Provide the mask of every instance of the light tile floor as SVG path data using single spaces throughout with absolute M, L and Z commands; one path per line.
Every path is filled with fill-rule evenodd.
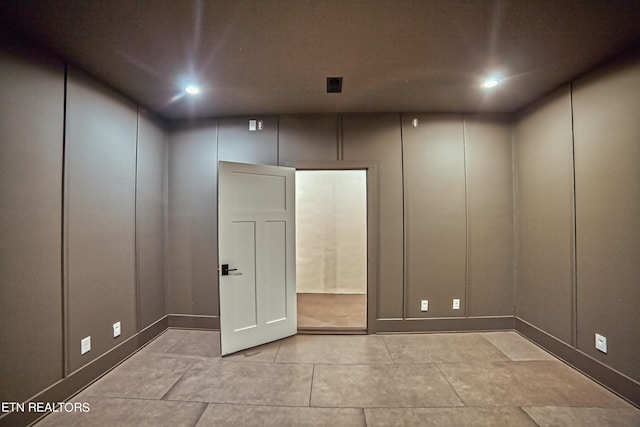
M 52 414 L 43 419 L 37 426 L 329 426 L 580 426 L 640 426 L 640 411 L 539 348 L 514 332 L 422 334 L 402 335 L 300 335 L 221 358 L 218 332 L 170 329 L 74 398 L 78 402 L 89 402 L 89 413 Z

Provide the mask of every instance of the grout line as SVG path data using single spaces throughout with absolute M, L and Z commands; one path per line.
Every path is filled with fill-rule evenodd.
M 526 417 L 530 419 L 533 423 L 539 427 L 540 427 L 540 424 L 537 423 L 531 416 L 531 415 L 520 406 L 515 407 L 522 412 L 523 412 Z
M 203 408 L 200 414 L 193 425 L 193 427 L 196 427 L 198 423 L 199 423 L 203 416 L 209 406 L 209 403 L 207 402 L 200 402 L 203 403 Z
M 164 401 L 164 399 L 168 401 L 172 399 L 167 399 L 167 397 L 172 390 L 182 381 L 186 374 L 190 371 L 194 364 L 204 359 L 194 359 L 188 367 L 180 377 L 158 400 Z M 184 360 L 188 360 L 190 359 L 186 359 Z
M 382 338 L 388 353 L 389 358 L 392 364 L 396 364 L 392 356 L 386 340 L 386 336 L 383 335 Z
M 310 385 L 309 398 L 309 402 L 308 407 L 312 407 L 311 404 L 312 398 L 313 384 L 315 376 L 315 364 L 313 364 L 312 367 L 312 373 Z
M 441 369 L 439 365 L 439 363 L 432 363 L 436 368 L 438 371 L 447 382 L 456 395 L 460 400 L 463 403 L 464 407 L 468 407 L 467 403 L 461 397 L 458 392 Z

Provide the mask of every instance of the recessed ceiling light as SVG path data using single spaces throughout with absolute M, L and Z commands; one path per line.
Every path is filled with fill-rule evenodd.
M 499 80 L 495 78 L 492 78 L 485 80 L 482 85 L 483 88 L 491 88 L 496 86 L 500 84 L 500 80 Z
M 184 90 L 185 92 L 190 95 L 196 95 L 200 93 L 201 92 L 199 87 L 195 85 L 189 85 L 184 88 Z

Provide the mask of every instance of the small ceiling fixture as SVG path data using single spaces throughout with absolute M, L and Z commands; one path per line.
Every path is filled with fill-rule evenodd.
M 496 78 L 489 78 L 484 81 L 482 85 L 483 88 L 491 88 L 496 86 L 500 84 L 500 80 Z
M 187 85 L 184 89 L 185 92 L 190 95 L 195 95 L 200 94 L 201 90 L 200 89 L 197 85 Z

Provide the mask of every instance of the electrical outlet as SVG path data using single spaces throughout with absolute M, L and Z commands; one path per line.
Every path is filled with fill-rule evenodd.
M 460 299 L 453 299 L 453 309 L 455 310 L 459 310 L 460 308 Z
M 83 338 L 81 341 L 81 355 L 83 355 L 91 350 L 91 337 L 90 336 Z
M 607 353 L 607 338 L 597 333 L 595 335 L 595 345 L 596 349 L 604 353 Z
M 121 335 L 121 322 L 117 322 L 113 324 L 113 337 L 115 338 Z
M 425 312 L 428 311 L 428 300 L 421 300 L 421 311 Z

